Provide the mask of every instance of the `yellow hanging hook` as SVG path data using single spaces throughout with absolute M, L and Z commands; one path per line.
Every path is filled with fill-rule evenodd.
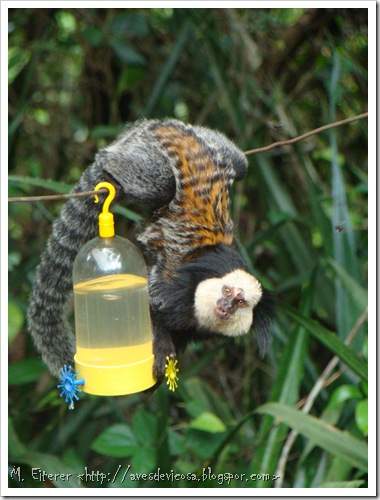
M 98 184 L 97 185 L 94 190 L 96 191 L 102 188 L 105 188 L 109 190 L 109 194 L 106 199 L 103 205 L 103 212 L 109 210 L 109 207 L 115 196 L 116 191 L 115 190 L 114 186 L 110 183 L 106 182 L 102 182 Z M 95 199 L 95 203 L 98 203 L 99 199 L 97 194 L 94 195 Z
M 98 190 L 102 188 L 106 188 L 110 191 L 103 204 L 102 212 L 99 216 L 99 236 L 105 238 L 112 237 L 115 235 L 114 228 L 114 223 L 113 214 L 109 212 L 109 208 L 111 203 L 115 197 L 116 191 L 113 185 L 107 182 L 101 182 L 96 186 L 94 190 Z M 99 199 L 95 193 L 94 197 L 95 199 L 95 203 L 98 203 Z

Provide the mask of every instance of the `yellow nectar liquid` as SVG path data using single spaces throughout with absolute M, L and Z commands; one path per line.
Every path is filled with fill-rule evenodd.
M 77 345 L 77 356 L 81 362 L 100 366 L 119 365 L 137 362 L 152 355 L 152 333 L 149 309 L 147 285 L 147 279 L 138 276 L 125 274 L 107 276 L 74 285 L 74 298 Z

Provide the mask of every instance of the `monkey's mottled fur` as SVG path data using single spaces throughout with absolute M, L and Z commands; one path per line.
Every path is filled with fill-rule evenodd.
M 193 339 L 208 336 L 216 332 L 200 325 L 194 314 L 194 296 L 198 285 L 205 280 L 222 277 L 238 269 L 247 270 L 237 249 L 229 212 L 229 190 L 234 180 L 244 179 L 247 168 L 247 161 L 243 153 L 222 134 L 203 127 L 186 125 L 176 120 L 142 120 L 131 126 L 113 143 L 98 153 L 93 164 L 86 170 L 72 192 L 93 190 L 96 184 L 106 179 L 117 187 L 117 200 L 126 203 L 130 201 L 146 204 L 152 209 L 152 214 L 138 238 L 143 247 L 149 266 L 149 289 L 155 356 L 154 373 L 158 380 L 163 378 L 166 355 L 173 357 Z M 66 307 L 72 291 L 72 266 L 78 251 L 87 241 L 97 236 L 99 207 L 91 197 L 70 199 L 53 225 L 52 232 L 36 273 L 28 314 L 29 329 L 39 352 L 52 373 L 57 375 L 64 364 L 72 365 L 75 352 L 75 341 L 68 324 Z M 264 289 L 254 309 L 252 325 L 262 350 L 266 349 L 269 340 L 270 308 L 269 294 Z

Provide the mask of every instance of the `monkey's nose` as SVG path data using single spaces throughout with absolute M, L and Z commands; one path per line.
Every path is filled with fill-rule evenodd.
M 222 319 L 227 319 L 234 313 L 235 307 L 232 301 L 227 298 L 222 298 L 217 301 L 217 303 L 215 309 L 215 313 Z

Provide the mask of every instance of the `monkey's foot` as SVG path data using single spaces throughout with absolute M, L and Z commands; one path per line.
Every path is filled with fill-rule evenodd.
M 161 384 L 166 376 L 166 366 L 169 359 L 173 364 L 176 359 L 176 355 L 174 351 L 168 354 L 164 353 L 155 353 L 155 358 L 153 368 L 153 373 L 154 377 L 157 381 L 157 384 Z

